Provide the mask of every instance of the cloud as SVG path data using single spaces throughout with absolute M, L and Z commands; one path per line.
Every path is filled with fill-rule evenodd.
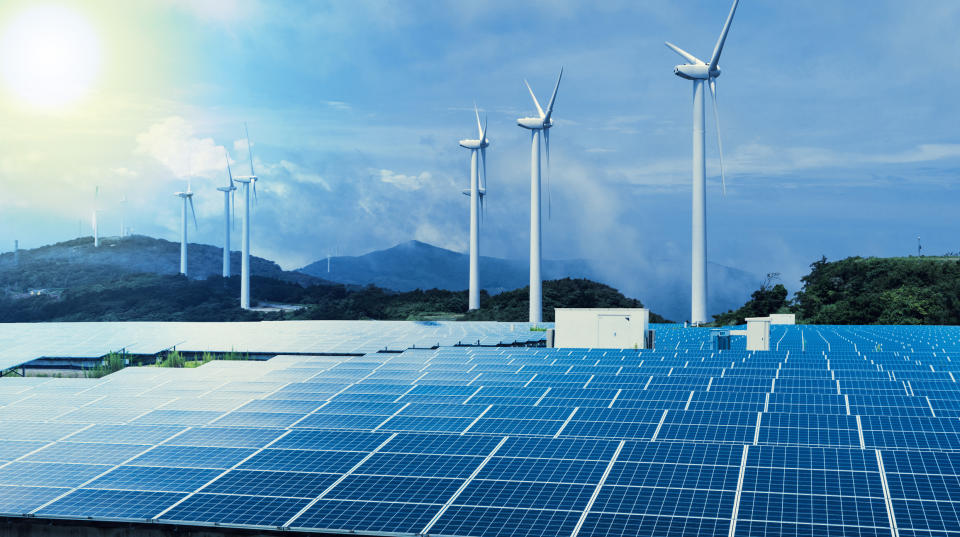
M 418 175 L 406 175 L 398 173 L 386 169 L 382 169 L 378 171 L 380 181 L 390 184 L 402 190 L 409 191 L 413 191 L 421 189 L 432 179 L 432 175 L 428 172 L 422 172 Z
M 211 175 L 215 171 L 219 173 L 225 165 L 225 148 L 221 145 L 217 145 L 212 138 L 202 138 L 195 136 L 195 128 L 181 117 L 170 117 L 151 126 L 144 132 L 136 136 L 137 146 L 134 152 L 152 157 L 165 166 L 178 178 L 185 178 L 189 176 L 202 176 Z

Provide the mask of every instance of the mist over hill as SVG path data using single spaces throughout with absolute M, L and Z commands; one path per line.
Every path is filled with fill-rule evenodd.
M 329 266 L 326 257 L 298 270 L 303 273 L 335 282 L 358 285 L 372 285 L 398 291 L 425 289 L 463 290 L 468 287 L 469 255 L 414 240 L 362 255 L 331 257 Z M 605 283 L 643 301 L 646 306 L 672 319 L 685 319 L 689 317 L 690 291 L 688 265 L 680 260 L 660 260 L 641 267 L 614 267 L 609 263 L 597 263 L 581 259 L 543 260 L 542 279 L 583 278 Z M 709 262 L 708 271 L 710 290 L 707 309 L 711 312 L 721 312 L 737 308 L 746 301 L 762 280 L 756 276 L 741 270 Z M 480 256 L 480 278 L 482 288 L 493 295 L 527 286 L 529 282 L 528 260 L 524 259 L 506 259 Z

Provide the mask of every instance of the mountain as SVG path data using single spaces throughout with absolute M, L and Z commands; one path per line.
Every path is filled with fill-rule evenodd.
M 362 286 L 371 284 L 384 288 L 399 291 L 430 289 L 462 290 L 467 288 L 469 255 L 413 240 L 359 256 L 332 257 L 329 271 L 326 257 L 297 270 L 302 273 L 331 281 Z M 542 279 L 584 278 L 610 285 L 629 296 L 639 298 L 645 305 L 671 319 L 689 319 L 689 274 L 676 268 L 689 266 L 682 260 L 663 260 L 641 267 L 621 267 L 615 272 L 610 270 L 611 263 L 595 264 L 583 259 L 543 260 Z M 739 308 L 762 281 L 758 277 L 741 270 L 709 262 L 708 275 L 711 284 L 708 306 L 709 311 L 717 313 Z M 530 282 L 527 259 L 506 259 L 481 256 L 480 271 L 483 288 L 493 295 L 527 286 Z
M 138 235 L 121 238 L 101 238 L 99 247 L 94 247 L 92 237 L 85 237 L 32 249 L 19 250 L 19 264 L 37 266 L 64 265 L 74 267 L 74 272 L 69 283 L 80 283 L 73 280 L 84 273 L 83 267 L 96 267 L 99 275 L 104 268 L 120 274 L 143 274 L 175 275 L 179 273 L 180 243 Z M 222 275 L 222 248 L 217 246 L 189 243 L 188 252 L 190 279 L 198 280 Z M 276 263 L 267 259 L 250 256 L 251 274 L 304 285 L 319 283 L 325 281 L 300 272 L 285 271 Z M 0 271 L 14 268 L 14 252 L 8 252 L 0 255 Z M 231 254 L 231 272 L 236 275 L 240 273 L 240 252 L 234 250 Z M 34 287 L 63 286 L 47 280 L 38 281 Z M 30 274 L 20 276 L 29 278 Z
M 372 285 L 398 291 L 409 291 L 417 289 L 430 289 L 461 290 L 466 289 L 470 256 L 414 240 L 384 250 L 380 250 L 359 256 L 332 257 L 330 261 L 330 272 L 325 258 L 299 269 L 302 273 L 340 283 L 359 285 Z M 529 285 L 529 275 L 526 261 L 480 256 L 480 271 L 483 276 L 483 288 L 493 295 Z M 585 260 L 550 261 L 545 259 L 542 270 L 544 280 L 567 277 L 585 277 L 592 272 Z

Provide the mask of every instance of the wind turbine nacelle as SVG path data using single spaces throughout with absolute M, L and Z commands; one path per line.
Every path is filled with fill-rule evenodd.
M 459 145 L 465 148 L 472 149 L 479 149 L 485 145 L 479 140 L 460 140 Z
M 217 190 L 223 192 L 229 192 L 237 190 L 236 187 L 228 186 L 224 186 L 226 187 L 217 187 L 216 191 Z
M 720 75 L 720 69 L 716 68 L 711 72 L 708 65 L 704 64 L 684 64 L 682 65 L 678 65 L 674 68 L 674 72 L 676 75 L 686 79 L 693 80 L 701 79 L 704 80 L 712 77 L 716 77 Z
M 541 118 L 525 117 L 527 118 L 519 118 L 516 123 L 521 127 L 533 130 L 548 128 L 552 126 L 552 120 L 546 121 L 546 122 Z

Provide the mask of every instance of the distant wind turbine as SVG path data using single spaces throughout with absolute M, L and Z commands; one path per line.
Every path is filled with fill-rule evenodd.
M 469 293 L 468 310 L 474 310 L 479 308 L 479 233 L 480 213 L 486 191 L 486 149 L 489 145 L 489 141 L 486 136 L 487 128 L 486 121 L 481 125 L 478 109 L 475 104 L 475 112 L 479 138 L 474 140 L 467 139 L 459 141 L 459 145 L 471 150 L 470 188 L 462 192 L 470 198 L 470 238 L 469 249 L 470 253 L 469 276 Z M 480 182 L 478 170 L 478 151 L 482 160 L 483 176 L 483 183 Z
M 722 158 L 722 144 L 719 135 L 720 131 L 716 92 L 716 79 L 721 73 L 718 62 L 738 4 L 739 0 L 734 1 L 709 62 L 705 62 L 667 41 L 665 45 L 690 63 L 675 66 L 674 72 L 677 76 L 693 81 L 693 159 L 692 236 L 691 324 L 699 325 L 707 322 L 706 301 L 707 290 L 706 231 L 706 186 L 704 116 L 705 112 L 704 91 L 704 81 L 708 82 L 713 102 L 720 162 L 722 189 L 725 196 L 725 179 Z
M 125 214 L 127 202 L 127 199 L 125 195 L 121 195 L 120 202 L 120 234 L 119 236 L 121 239 L 125 237 L 126 233 L 125 222 Z
M 542 323 L 541 236 L 541 190 L 540 167 L 540 132 L 543 136 L 548 172 L 548 193 L 549 191 L 550 160 L 549 129 L 553 126 L 552 113 L 563 71 L 562 67 L 552 95 L 545 112 L 541 107 L 528 83 L 525 83 L 537 109 L 538 117 L 524 117 L 517 120 L 518 125 L 531 131 L 532 135 L 531 158 L 531 203 L 530 226 L 530 285 L 529 323 Z
M 245 133 L 247 142 L 250 170 L 250 176 L 237 176 L 232 179 L 242 185 L 242 194 L 244 202 L 244 207 L 242 215 L 242 238 L 241 261 L 241 283 L 240 306 L 244 309 L 250 309 L 250 267 L 249 263 L 250 247 L 250 193 L 252 184 L 254 197 L 256 199 L 256 183 L 258 179 L 254 171 L 251 145 L 247 128 L 245 123 Z
M 195 229 L 198 227 L 193 201 L 193 193 L 191 187 L 189 178 L 186 192 L 178 192 L 174 194 L 182 199 L 181 215 L 181 238 L 180 261 L 180 273 L 186 276 L 188 275 L 188 269 L 187 265 L 188 259 L 188 235 L 187 231 L 188 225 L 188 217 L 187 206 L 189 201 L 189 207 L 193 217 Z
M 227 278 L 231 277 L 230 255 L 232 210 L 234 194 L 237 189 L 234 182 L 229 162 L 229 156 L 225 151 L 226 163 L 229 182 L 227 186 L 218 187 L 217 190 L 224 193 L 225 234 L 223 252 L 223 260 L 222 277 Z
M 92 215 L 92 227 L 94 239 L 94 247 L 99 247 L 98 219 L 99 205 L 99 186 L 95 186 L 95 192 L 94 201 Z

